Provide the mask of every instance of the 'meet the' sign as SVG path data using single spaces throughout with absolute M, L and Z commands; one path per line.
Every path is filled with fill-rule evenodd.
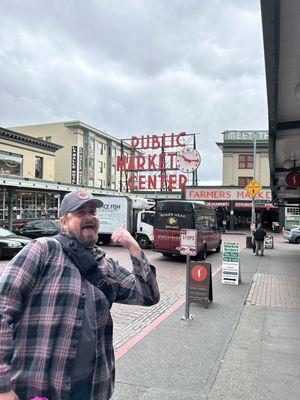
M 268 139 L 268 131 L 228 131 L 224 133 L 224 141 L 252 141 L 255 139 L 259 141 L 267 141 Z

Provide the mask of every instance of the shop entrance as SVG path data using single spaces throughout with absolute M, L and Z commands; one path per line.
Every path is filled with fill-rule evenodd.
M 261 221 L 260 221 L 265 229 L 272 229 L 272 222 L 278 222 L 279 220 L 279 213 L 278 208 L 274 208 L 276 207 L 272 208 L 266 209 L 261 210 Z
M 278 208 L 272 205 L 268 204 L 256 204 L 255 207 L 256 224 L 261 223 L 265 229 L 272 230 L 272 222 L 275 222 L 279 220 Z M 248 229 L 250 228 L 252 212 L 252 207 L 251 203 L 245 203 L 245 206 L 241 207 L 234 207 L 235 225 L 235 229 Z

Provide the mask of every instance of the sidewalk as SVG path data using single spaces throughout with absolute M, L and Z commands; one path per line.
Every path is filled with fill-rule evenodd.
M 204 399 L 217 400 L 264 399 L 268 400 L 299 399 L 300 387 L 300 246 L 284 242 L 279 234 L 275 239 L 275 249 L 266 250 L 265 257 L 253 257 L 251 249 L 244 249 L 241 254 L 242 283 L 238 286 L 222 285 L 220 273 L 213 278 L 213 288 L 214 300 L 207 310 L 196 304 L 191 304 L 190 311 L 194 318 L 192 321 L 183 321 L 184 305 L 180 307 L 120 358 L 117 362 L 116 389 L 112 400 L 198 400 Z

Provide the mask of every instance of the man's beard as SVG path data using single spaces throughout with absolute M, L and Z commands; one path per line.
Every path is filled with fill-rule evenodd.
M 76 238 L 80 244 L 87 248 L 91 247 L 97 243 L 98 239 L 98 234 L 95 232 L 93 235 L 85 236 L 80 233 L 79 235 L 71 231 L 67 232 L 72 236 Z
M 91 247 L 97 243 L 98 237 L 99 236 L 93 237 L 84 237 L 80 236 L 82 237 L 77 237 L 77 240 L 85 247 Z

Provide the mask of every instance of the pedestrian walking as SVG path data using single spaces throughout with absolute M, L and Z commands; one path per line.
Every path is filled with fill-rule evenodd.
M 159 301 L 159 291 L 155 274 L 155 268 L 150 264 L 135 240 L 123 226 L 116 230 L 112 236 L 112 241 L 127 249 L 131 257 L 133 271 L 130 272 L 113 259 L 105 257 L 104 252 L 97 246 L 99 223 L 96 210 L 104 204 L 87 191 L 77 190 L 66 195 L 62 201 L 60 212 L 61 234 L 50 238 L 43 237 L 29 243 L 6 267 L 0 279 L 0 400 L 25 400 L 38 396 L 53 400 L 106 400 L 111 398 L 113 392 L 115 371 L 114 354 L 112 342 L 113 325 L 110 309 L 114 302 L 151 306 Z
M 256 254 L 257 257 L 260 250 L 261 253 L 261 256 L 264 256 L 264 240 L 266 235 L 266 231 L 262 228 L 262 224 L 260 223 L 254 233 L 254 237 L 256 249 L 255 248 Z

